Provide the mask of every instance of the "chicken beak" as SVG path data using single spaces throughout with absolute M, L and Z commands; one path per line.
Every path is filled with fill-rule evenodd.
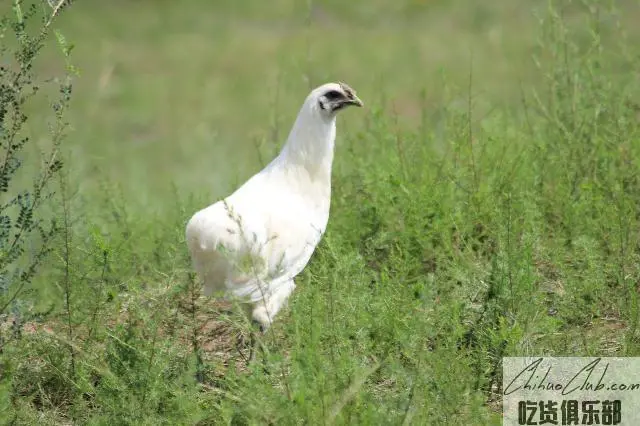
M 350 104 L 355 106 L 362 107 L 364 106 L 364 104 L 355 94 L 353 95 L 352 95 L 348 102 Z

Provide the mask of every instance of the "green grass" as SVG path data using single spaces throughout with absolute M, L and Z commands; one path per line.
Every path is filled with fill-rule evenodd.
M 67 191 L 50 202 L 52 211 L 61 216 L 64 197 L 69 223 L 39 277 L 1 327 L 0 421 L 7 424 L 500 424 L 501 357 L 523 355 L 639 355 L 638 321 L 640 166 L 638 55 L 637 2 L 546 2 L 498 0 L 477 5 L 467 1 L 269 2 L 84 1 L 73 3 L 56 25 L 75 46 L 71 60 L 79 68 L 68 118 L 74 128 L 65 141 Z M 198 296 L 184 240 L 184 225 L 193 212 L 229 193 L 277 153 L 309 88 L 328 80 L 343 80 L 355 88 L 367 108 L 345 112 L 339 119 L 329 228 L 289 303 L 265 338 L 265 361 L 248 367 L 235 341 L 248 330 L 240 315 Z M 36 64 L 41 75 L 62 74 L 63 60 L 52 42 Z M 46 146 L 44 107 L 34 103 L 30 130 L 38 147 Z M 12 331 L 9 323 L 14 317 L 21 321 Z M 64 289 L 70 288 L 67 310 Z

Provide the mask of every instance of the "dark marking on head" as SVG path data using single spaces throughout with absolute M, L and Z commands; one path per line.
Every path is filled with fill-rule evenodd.
M 344 97 L 344 94 L 338 91 L 334 90 L 331 90 L 326 93 L 325 92 L 325 96 L 328 100 L 333 101 L 334 101 L 343 97 Z
M 347 96 L 348 97 L 351 99 L 352 99 L 355 97 L 356 93 L 352 88 L 345 83 L 341 82 L 338 83 L 338 84 Z

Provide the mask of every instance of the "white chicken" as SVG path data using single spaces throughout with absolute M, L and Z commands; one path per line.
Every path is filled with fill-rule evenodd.
M 204 294 L 234 299 L 246 304 L 249 309 L 252 320 L 258 323 L 264 333 L 295 288 L 294 279 L 308 263 L 326 228 L 329 217 L 331 189 L 331 174 L 336 132 L 336 113 L 349 105 L 363 106 L 353 89 L 343 83 L 327 83 L 313 90 L 305 100 L 281 152 L 271 163 L 228 197 L 195 213 L 186 226 L 186 238 L 195 269 L 203 281 Z

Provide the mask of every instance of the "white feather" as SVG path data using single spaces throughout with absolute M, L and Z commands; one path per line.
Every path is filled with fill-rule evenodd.
M 186 236 L 194 267 L 203 281 L 205 295 L 217 295 L 234 298 L 253 305 L 252 317 L 267 328 L 295 287 L 293 280 L 307 264 L 325 231 L 329 217 L 331 189 L 331 172 L 336 131 L 336 111 L 327 111 L 321 107 L 322 95 L 331 90 L 343 91 L 347 85 L 328 83 L 312 91 L 303 104 L 282 151 L 268 166 L 254 176 L 228 197 L 196 213 L 190 220 L 186 229 Z M 362 105 L 353 92 L 349 90 L 353 104 Z

